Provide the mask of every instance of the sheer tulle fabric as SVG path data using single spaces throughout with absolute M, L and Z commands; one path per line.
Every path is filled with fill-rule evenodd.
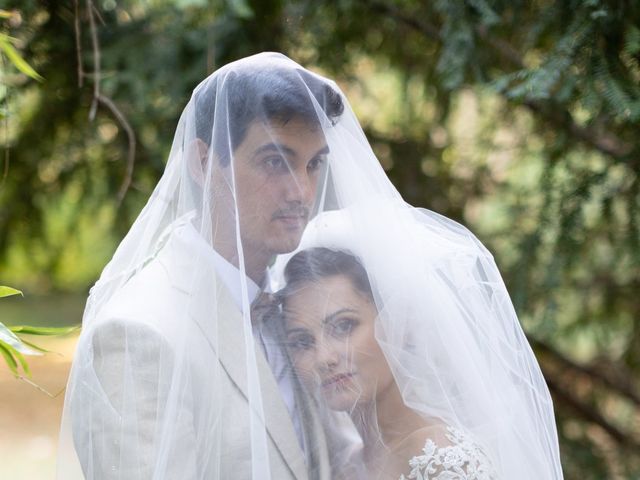
M 484 467 L 493 474 L 464 476 L 461 472 L 435 470 L 423 478 L 562 479 L 552 402 L 538 364 L 522 330 L 505 287 L 491 255 L 469 231 L 457 223 L 428 210 L 414 208 L 400 201 L 371 197 L 338 210 L 319 214 L 307 227 L 298 250 L 305 251 L 318 247 L 347 252 L 355 256 L 367 272 L 377 310 L 375 337 L 382 349 L 406 405 L 424 417 L 473 441 L 473 446 L 487 461 Z M 373 414 L 359 420 L 370 423 L 360 428 L 372 432 L 380 431 Z M 291 254 L 279 259 L 276 267 L 282 272 Z M 358 398 L 348 409 L 355 411 Z M 439 447 L 456 446 L 451 441 Z M 423 442 L 431 441 L 427 433 Z M 286 283 L 281 274 L 281 287 Z
M 291 363 L 283 325 L 278 315 L 252 315 L 252 304 L 261 289 L 274 291 L 283 286 L 282 269 L 294 250 L 322 246 L 350 251 L 362 262 L 371 282 L 379 312 L 375 333 L 407 405 L 426 417 L 434 417 L 475 436 L 501 478 L 561 478 L 552 405 L 544 380 L 525 338 L 492 257 L 466 229 L 438 215 L 406 205 L 381 168 L 344 96 L 333 82 L 308 71 L 280 54 L 264 53 L 224 66 L 197 86 L 180 119 L 164 173 L 149 200 L 90 293 L 65 399 L 58 469 L 59 479 L 260 479 L 353 478 L 360 470 L 357 452 L 361 445 L 346 413 L 334 411 L 299 378 Z M 278 258 L 266 278 L 260 268 Z M 315 216 L 302 238 L 305 222 Z

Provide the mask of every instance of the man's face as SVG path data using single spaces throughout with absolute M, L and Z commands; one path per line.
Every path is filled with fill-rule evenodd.
M 244 139 L 233 153 L 232 164 L 225 169 L 233 168 L 235 197 L 237 204 L 242 242 L 245 254 L 273 255 L 290 252 L 297 247 L 313 206 L 320 175 L 326 160 L 328 149 L 322 130 L 295 118 L 285 124 L 279 123 L 267 124 L 261 121 L 255 121 L 250 124 Z

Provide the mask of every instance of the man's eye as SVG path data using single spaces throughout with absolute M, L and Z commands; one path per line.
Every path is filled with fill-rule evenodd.
M 341 337 L 349 335 L 353 330 L 357 324 L 356 320 L 352 319 L 340 319 L 331 325 L 331 333 L 335 336 Z
M 288 171 L 288 166 L 286 160 L 281 156 L 272 156 L 263 160 L 263 164 L 268 170 L 273 171 Z
M 315 342 L 313 336 L 309 335 L 301 335 L 292 338 L 288 340 L 288 347 L 293 350 L 296 351 L 308 350 L 312 348 Z
M 320 169 L 326 161 L 326 157 L 324 156 L 317 156 L 319 157 L 315 157 L 308 163 L 307 168 L 310 171 L 316 171 Z

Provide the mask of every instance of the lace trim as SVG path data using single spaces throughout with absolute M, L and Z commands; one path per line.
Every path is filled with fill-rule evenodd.
M 495 480 L 497 476 L 487 456 L 468 434 L 458 429 L 448 426 L 446 436 L 453 444 L 445 447 L 438 447 L 431 439 L 427 440 L 422 450 L 423 455 L 415 456 L 408 461 L 411 471 L 408 477 L 402 475 L 399 480 Z

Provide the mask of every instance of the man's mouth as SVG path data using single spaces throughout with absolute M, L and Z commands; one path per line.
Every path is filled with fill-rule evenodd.
M 309 214 L 307 210 L 303 209 L 304 210 L 289 211 L 279 212 L 274 215 L 272 219 L 280 221 L 287 225 L 294 226 L 302 226 L 306 225 L 308 218 Z

